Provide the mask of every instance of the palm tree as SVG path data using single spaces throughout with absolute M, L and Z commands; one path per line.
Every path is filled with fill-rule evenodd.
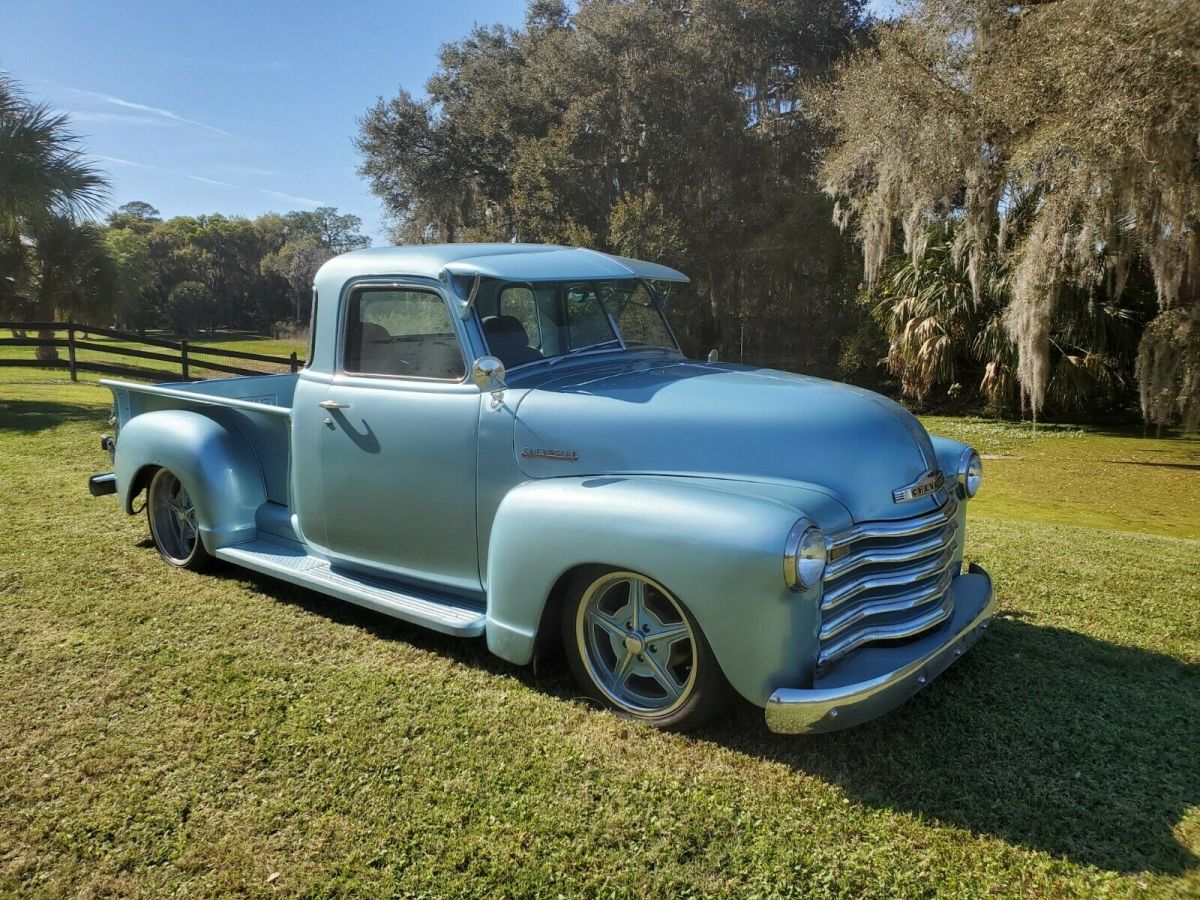
M 935 388 L 977 391 L 995 411 L 1012 406 L 1017 399 L 1016 351 L 1004 319 L 1011 297 L 1011 279 L 1002 259 L 985 258 L 976 295 L 968 273 L 969 255 L 957 241 L 958 231 L 952 224 L 930 231 L 923 255 L 894 263 L 878 290 L 875 316 L 889 341 L 887 368 L 900 379 L 902 391 L 920 402 L 929 399 Z M 1062 286 L 1050 327 L 1050 375 L 1046 395 L 1056 410 L 1078 412 L 1112 401 L 1129 382 L 1136 342 L 1139 297 L 1130 289 L 1120 296 L 1105 290 L 1090 291 L 1075 285 Z
M 82 154 L 78 137 L 70 130 L 67 117 L 44 104 L 29 101 L 10 77 L 0 73 L 0 310 L 13 307 L 19 297 L 28 296 L 34 275 L 31 248 L 34 232 L 53 218 L 74 219 L 99 211 L 108 193 L 107 179 Z
M 33 230 L 34 279 L 27 306 L 29 317 L 44 320 L 56 318 L 94 318 L 111 314 L 118 291 L 118 269 L 104 241 L 102 228 L 92 223 L 81 224 L 65 217 L 55 216 L 43 221 Z
M 75 217 L 99 211 L 108 194 L 108 179 L 83 156 L 78 138 L 70 129 L 67 114 L 54 112 L 48 105 L 27 100 L 11 77 L 0 73 L 0 227 L 11 227 L 49 215 Z

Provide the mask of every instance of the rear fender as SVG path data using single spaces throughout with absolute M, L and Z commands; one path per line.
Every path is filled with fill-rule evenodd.
M 731 685 L 750 701 L 763 706 L 776 687 L 800 683 L 811 677 L 819 619 L 816 595 L 790 592 L 784 583 L 783 556 L 788 533 L 802 514 L 832 529 L 849 522 L 845 508 L 827 493 L 792 487 L 765 488 L 712 479 L 637 476 L 546 479 L 523 483 L 509 492 L 496 513 L 488 559 L 487 641 L 491 652 L 520 665 L 530 661 L 548 599 L 563 575 L 581 566 L 595 565 L 639 571 L 665 586 L 688 607 L 703 631 Z
M 209 551 L 254 539 L 257 533 L 254 514 L 267 498 L 260 464 L 250 442 L 237 427 L 196 411 L 184 410 L 158 410 L 137 415 L 126 422 L 120 430 L 114 460 L 118 495 L 125 510 L 131 513 L 134 499 L 149 483 L 149 477 L 156 468 L 165 467 L 177 476 L 193 499 L 203 544 Z

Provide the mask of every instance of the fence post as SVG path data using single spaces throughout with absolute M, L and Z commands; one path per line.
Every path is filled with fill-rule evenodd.
M 180 343 L 181 347 L 181 358 L 182 380 L 186 381 L 190 380 L 189 374 L 188 343 L 186 339 L 181 339 Z
M 296 352 L 292 351 L 290 354 L 290 371 L 294 374 L 298 372 L 298 357 Z
M 76 354 L 75 339 L 75 329 L 73 323 L 69 322 L 67 327 L 68 339 L 68 355 L 70 379 L 77 382 Z

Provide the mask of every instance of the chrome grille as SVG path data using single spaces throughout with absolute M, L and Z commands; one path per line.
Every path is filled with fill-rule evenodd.
M 829 560 L 824 578 L 818 669 L 824 666 L 870 642 L 905 639 L 921 634 L 949 618 L 953 611 L 953 596 L 947 591 L 954 576 L 959 541 L 956 500 L 951 496 L 939 510 L 907 520 L 862 523 L 829 539 Z

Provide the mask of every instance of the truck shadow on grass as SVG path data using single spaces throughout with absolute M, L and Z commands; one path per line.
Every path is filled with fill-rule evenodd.
M 874 807 L 908 812 L 1079 863 L 1123 873 L 1149 872 L 1175 876 L 1196 865 L 1198 860 L 1176 837 L 1173 830 L 1190 807 L 1200 804 L 1200 667 L 1149 651 L 1113 645 L 1070 631 L 1027 624 L 1007 613 L 971 653 L 908 703 L 883 718 L 851 730 L 820 736 L 780 736 L 767 732 L 761 710 L 746 704 L 690 737 L 781 764 L 836 785 L 855 801 Z M 469 665 L 518 679 L 530 688 L 566 701 L 578 701 L 579 692 L 562 665 L 536 675 L 528 668 L 515 668 L 488 653 L 483 642 L 450 638 L 251 573 L 235 573 L 263 593 L 336 622 L 363 629 L 385 640 L 400 640 Z M 777 810 L 780 816 L 805 816 L 803 807 Z
M 94 405 L 75 404 L 58 402 L 0 399 L 0 432 L 6 431 L 24 433 L 32 433 L 54 428 L 73 422 L 88 421 L 103 424 L 102 411 Z
M 1109 644 L 1071 631 L 1031 625 L 1008 616 L 996 621 L 987 639 L 907 705 L 880 719 L 851 731 L 803 738 L 763 737 L 757 710 L 745 711 L 702 734 L 705 739 L 812 774 L 838 785 L 853 799 L 872 806 L 903 810 L 1081 863 L 1123 873 L 1144 872 L 1177 875 L 1198 864 L 1196 856 L 1175 837 L 1174 830 L 1189 808 L 1200 803 L 1200 668 L 1154 652 Z

